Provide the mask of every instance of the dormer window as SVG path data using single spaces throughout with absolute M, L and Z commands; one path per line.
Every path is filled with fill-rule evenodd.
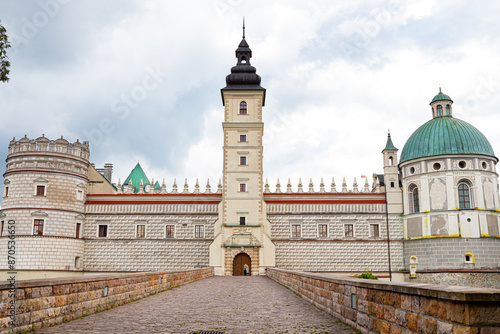
M 247 103 L 244 101 L 243 100 L 240 104 L 239 114 L 242 115 L 247 115 Z
M 438 105 L 437 108 L 437 116 L 443 116 L 443 109 L 441 105 Z

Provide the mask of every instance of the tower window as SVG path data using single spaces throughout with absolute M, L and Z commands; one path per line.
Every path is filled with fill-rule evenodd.
M 240 184 L 240 192 L 246 192 L 246 184 Z
M 241 225 L 245 225 L 246 223 L 246 217 L 239 217 L 239 224 Z
M 9 189 L 9 188 L 7 185 L 5 188 L 4 197 L 8 197 Z
M 247 115 L 247 103 L 244 101 L 243 100 L 240 104 L 239 114 L 242 115 Z
M 246 142 L 247 140 L 246 139 L 246 135 L 240 135 L 240 142 Z
M 391 165 L 392 167 L 393 163 L 393 157 L 391 157 L 393 156 L 389 157 L 389 165 Z
M 460 182 L 458 186 L 459 207 L 461 209 L 470 209 L 471 205 L 470 196 L 470 187 L 467 183 L 463 182 Z
M 443 116 L 443 109 L 441 105 L 438 105 L 437 108 L 437 116 Z
M 246 158 L 245 156 L 241 156 L 240 159 L 240 165 L 246 165 Z
M 39 196 L 45 196 L 45 186 L 38 185 L 36 188 L 36 195 Z
M 420 212 L 419 203 L 419 196 L 418 187 L 415 185 L 411 185 L 409 188 L 409 209 L 410 213 L 415 213 Z
M 451 110 L 450 105 L 446 105 L 445 110 L 447 116 L 450 116 L 451 114 Z
M 77 239 L 80 238 L 81 223 L 77 223 L 76 226 L 76 231 L 75 235 L 76 234 L 75 236 Z
M 33 235 L 43 235 L 44 220 L 42 219 L 35 219 L 34 222 L 34 226 Z

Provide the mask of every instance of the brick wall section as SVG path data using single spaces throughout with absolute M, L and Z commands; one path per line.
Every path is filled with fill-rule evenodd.
M 181 285 L 201 279 L 213 276 L 213 268 L 209 268 L 164 272 L 152 272 L 125 274 L 86 276 L 82 278 L 66 278 L 20 281 L 16 283 L 16 318 L 15 327 L 9 326 L 9 311 L 8 307 L 11 300 L 8 296 L 9 292 L 9 283 L 0 283 L 0 333 L 9 333 L 13 331 L 31 330 L 33 324 L 38 328 L 59 323 L 89 314 L 95 313 L 108 308 L 126 303 L 175 286 Z M 104 289 L 108 285 L 108 296 L 104 298 Z
M 317 274 L 304 273 L 272 268 L 267 268 L 267 276 L 291 289 L 316 306 L 337 318 L 358 329 L 362 333 L 389 333 L 393 334 L 406 333 L 462 333 L 491 334 L 500 332 L 500 290 L 421 284 L 386 282 L 370 280 L 343 278 L 327 278 Z M 351 308 L 351 298 L 354 293 L 356 298 L 355 308 Z

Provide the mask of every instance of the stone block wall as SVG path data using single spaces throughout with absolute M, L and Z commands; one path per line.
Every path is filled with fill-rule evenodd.
M 388 333 L 392 334 L 409 333 L 462 333 L 491 334 L 500 332 L 500 290 L 492 289 L 485 289 L 405 283 L 386 282 L 360 279 L 338 278 L 327 278 L 318 274 L 303 273 L 274 268 L 267 268 L 267 276 L 296 292 L 305 299 L 321 309 L 351 326 L 356 328 L 362 333 Z
M 405 268 L 409 268 L 409 258 L 416 255 L 418 260 L 417 269 L 417 273 L 419 270 L 454 269 L 474 270 L 481 269 L 500 269 L 500 238 L 493 237 L 487 238 L 472 238 L 448 237 L 446 238 L 435 238 L 412 240 L 405 240 L 404 245 L 404 252 Z M 474 263 L 464 263 L 464 253 L 469 252 L 474 255 Z
M 9 296 L 11 287 L 8 282 L 0 284 L 0 333 L 11 333 L 15 331 L 31 330 L 33 325 L 39 328 L 43 326 L 49 326 L 97 312 L 135 300 L 166 289 L 213 276 L 213 268 L 205 268 L 201 269 L 173 271 L 167 272 L 151 272 L 131 274 L 98 275 L 79 278 L 66 278 L 20 281 L 15 283 L 15 300 Z M 14 300 L 16 313 L 14 320 L 10 317 L 9 304 Z M 106 286 L 108 294 L 105 296 Z M 14 321 L 13 325 L 9 322 Z

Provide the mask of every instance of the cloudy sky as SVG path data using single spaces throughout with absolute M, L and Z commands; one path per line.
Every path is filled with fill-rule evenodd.
M 10 83 L 0 83 L 0 157 L 5 158 L 9 141 L 14 137 L 37 138 L 43 134 L 50 139 L 89 140 L 91 144 L 91 159 L 98 167 L 108 162 L 115 164 L 113 181 L 123 180 L 139 160 L 150 178 L 165 179 L 169 188 L 173 180 L 189 179 L 191 188 L 197 176 L 203 187 L 209 177 L 214 188 L 222 169 L 222 126 L 223 110 L 219 88 L 225 87 L 225 78 L 236 61 L 234 51 L 241 39 L 242 16 L 246 18 L 247 40 L 253 51 L 252 65 L 256 67 L 267 93 L 264 115 L 265 128 L 264 173 L 273 187 L 278 177 L 284 185 L 289 176 L 295 186 L 300 176 L 305 187 L 312 177 L 317 189 L 321 176 L 328 186 L 334 176 L 339 189 L 343 177 L 347 178 L 350 188 L 354 177 L 382 172 L 382 151 L 389 128 L 395 145 L 401 151 L 407 139 L 416 128 L 431 118 L 429 103 L 440 87 L 454 100 L 454 115 L 474 125 L 486 135 L 496 152 L 500 152 L 500 39 L 500 2 L 442 1 L 425 0 L 417 1 L 279 1 L 205 0 L 201 1 L 47 0 L 32 1 L 0 0 L 0 20 L 7 29 L 12 46 L 8 51 L 11 64 Z M 0 172 L 6 171 L 2 162 Z

